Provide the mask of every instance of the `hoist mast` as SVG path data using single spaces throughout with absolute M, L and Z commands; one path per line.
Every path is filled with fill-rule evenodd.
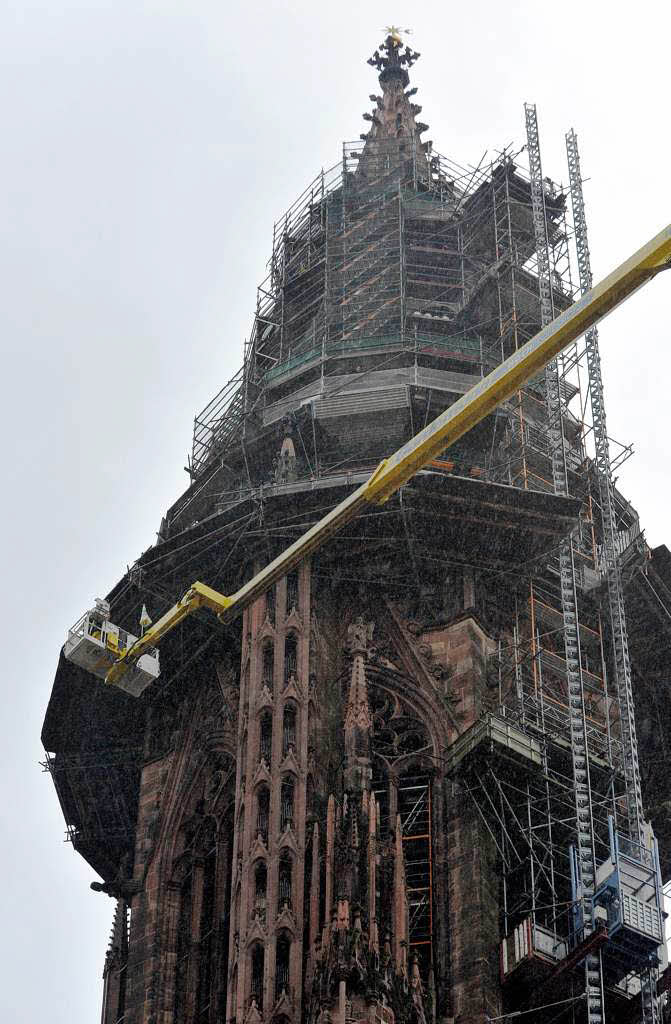
M 597 869 L 594 836 L 594 826 L 580 638 L 573 539 L 570 534 L 559 542 L 558 562 L 568 694 L 568 708 L 576 821 L 575 869 L 577 877 L 578 918 L 583 940 L 594 932 L 594 901 Z M 525 103 L 525 110 L 533 218 L 537 256 L 542 327 L 549 325 L 554 320 L 554 309 L 549 242 L 536 106 Z M 545 367 L 545 379 L 548 432 L 554 489 L 557 495 L 568 496 L 569 492 L 565 452 L 564 413 L 561 391 L 558 358 L 552 358 Z M 604 992 L 601 959 L 598 952 L 589 952 L 584 961 L 588 1024 L 604 1024 Z
M 598 338 L 598 330 L 595 325 L 585 334 L 585 350 L 595 448 L 594 462 L 598 483 L 602 525 L 602 562 L 605 570 L 617 692 L 621 726 L 622 758 L 629 834 L 636 843 L 643 845 L 645 840 L 642 793 L 634 715 L 634 704 L 622 581 L 616 543 L 617 532 L 613 486 Z M 577 136 L 572 128 L 566 136 L 566 145 L 575 239 L 581 294 L 587 294 L 593 284 L 585 214 Z M 658 1001 L 656 995 L 656 970 L 651 966 L 641 977 L 642 1017 L 644 1024 L 656 1024 L 659 1019 Z

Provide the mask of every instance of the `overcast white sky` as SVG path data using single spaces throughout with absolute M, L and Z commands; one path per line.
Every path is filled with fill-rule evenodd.
M 65 630 L 98 594 L 104 594 L 153 538 L 162 514 L 186 485 L 185 463 L 193 417 L 237 367 L 268 252 L 273 221 L 319 169 L 338 160 L 343 139 L 357 139 L 377 78 L 365 63 L 390 19 L 414 29 L 412 44 L 424 55 L 411 73 L 436 149 L 462 163 L 477 163 L 484 151 L 523 139 L 523 101 L 538 103 L 545 174 L 565 180 L 564 132 L 573 125 L 579 134 L 595 278 L 603 275 L 669 221 L 669 41 L 671 19 L 664 4 L 641 0 L 634 6 L 571 0 L 562 4 L 489 0 L 478 3 L 417 2 L 399 7 L 362 2 L 229 5 L 208 0 L 4 2 L 0 24 L 0 326 L 4 375 L 5 498 L 2 504 L 4 694 L 2 892 L 0 1019 L 10 1021 L 88 1024 L 98 1019 L 103 961 L 114 903 L 87 888 L 94 874 L 62 839 L 64 826 L 51 782 L 39 772 L 41 724 Z M 619 482 L 640 510 L 652 544 L 670 541 L 668 451 L 671 274 L 656 281 L 605 322 L 601 332 L 610 434 L 637 447 Z

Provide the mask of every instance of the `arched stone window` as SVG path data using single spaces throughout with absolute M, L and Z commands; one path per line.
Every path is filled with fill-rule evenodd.
M 175 1020 L 190 1020 L 195 1024 L 209 1024 L 214 1018 L 216 1005 L 226 988 L 225 970 L 221 965 L 228 952 L 227 939 L 222 942 L 218 936 L 226 913 L 227 895 L 230 891 L 232 865 L 231 848 L 231 810 L 219 825 L 214 818 L 206 818 L 201 827 L 191 834 L 183 826 L 183 833 L 189 837 L 188 844 L 179 856 L 176 867 L 179 895 L 175 949 L 176 954 L 174 996 Z
M 282 752 L 283 756 L 287 755 L 291 749 L 296 750 L 296 728 L 297 714 L 295 704 L 289 703 L 284 707 L 283 718 L 283 737 Z
M 189 966 L 191 947 L 193 880 L 192 863 L 189 862 L 180 886 L 179 903 L 179 911 L 177 929 L 175 980 L 175 1017 L 179 1020 L 184 1019 L 186 1014 L 188 994 Z
M 254 912 L 257 917 L 264 922 L 266 921 L 267 893 L 267 867 L 265 861 L 257 861 L 254 872 L 254 885 L 255 889 L 254 902 Z
M 318 814 L 318 808 L 316 799 L 314 781 L 312 775 L 310 774 L 307 779 L 306 790 L 306 811 L 308 818 L 315 818 Z
M 259 760 L 264 761 L 269 768 L 271 763 L 272 747 L 272 714 L 268 709 L 261 714 L 260 723 Z
M 247 730 L 245 729 L 242 739 L 240 750 L 240 760 L 243 776 L 247 768 Z
M 217 908 L 216 927 L 220 935 L 219 941 L 215 940 L 213 946 L 213 957 L 215 965 L 215 977 L 214 982 L 218 1000 L 225 1005 L 228 974 L 230 927 L 230 917 L 233 911 L 231 893 L 234 863 L 234 804 L 232 800 L 221 820 L 219 831 L 217 855 L 217 873 L 216 904 Z M 216 1013 L 210 1016 L 216 1020 Z
M 286 933 L 282 933 L 278 936 L 276 950 L 275 993 L 276 1000 L 280 998 L 283 992 L 290 996 L 290 984 L 289 986 L 290 971 L 291 939 Z
M 265 951 L 263 946 L 259 942 L 252 948 L 250 957 L 251 961 L 251 989 L 250 994 L 251 1000 L 255 1001 L 256 1005 L 261 1013 L 263 1009 L 264 968 L 265 964 Z
M 198 979 L 196 997 L 196 1024 L 209 1024 L 212 1010 L 216 1002 L 216 994 L 214 983 L 214 973 L 216 950 L 217 919 L 216 910 L 217 895 L 216 888 L 217 847 L 214 829 L 209 829 L 202 842 L 202 877 L 201 916 L 199 932 L 200 945 L 198 963 Z
M 293 827 L 294 821 L 294 798 L 295 786 L 293 776 L 288 776 L 283 779 L 281 787 L 281 813 L 280 828 L 282 832 L 288 827 Z
M 263 646 L 262 653 L 262 683 L 272 694 L 274 685 L 274 647 L 271 641 L 266 641 Z
M 297 679 L 298 671 L 297 667 L 298 661 L 298 650 L 297 637 L 292 632 L 286 636 L 285 641 L 284 666 L 284 675 L 285 685 L 292 676 Z
M 267 845 L 268 839 L 270 797 L 267 785 L 261 785 L 257 792 L 257 833 L 263 840 Z
M 288 850 L 284 850 L 281 855 L 279 863 L 278 880 L 278 913 L 281 913 L 285 906 L 292 909 L 292 857 Z
M 286 612 L 287 616 L 294 610 L 299 611 L 299 580 L 297 571 L 291 571 L 286 578 Z
M 426 985 L 432 961 L 436 954 L 433 945 L 436 932 L 434 926 L 434 894 L 432 777 L 429 765 L 432 746 L 428 729 L 409 700 L 384 685 L 368 687 L 373 716 L 373 766 L 372 789 L 379 810 L 378 827 L 381 836 L 394 832 L 397 815 L 401 820 L 409 905 L 408 957 L 418 957 L 421 974 Z
M 270 623 L 274 625 L 275 621 L 275 587 L 273 586 L 266 591 L 265 598 L 265 613 Z
M 313 841 L 311 829 L 306 842 L 304 860 L 303 903 L 303 926 L 305 939 L 303 945 L 303 950 L 304 968 L 314 937 L 310 932 L 311 900 L 312 879 Z M 309 936 L 310 943 L 307 942 Z
M 419 766 L 408 768 L 398 776 L 397 789 L 397 808 L 402 827 L 409 909 L 409 954 L 418 956 L 421 974 L 427 979 L 430 966 L 430 953 L 433 934 L 432 847 L 431 776 Z

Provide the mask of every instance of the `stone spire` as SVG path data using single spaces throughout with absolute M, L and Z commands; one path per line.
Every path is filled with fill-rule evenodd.
M 422 106 L 410 101 L 417 88 L 407 89 L 409 82 L 408 70 L 421 55 L 403 44 L 398 31 L 394 29 L 367 62 L 378 69 L 381 95 L 374 94 L 369 97 L 375 105 L 373 113 L 365 112 L 363 118 L 370 123 L 370 130 L 360 137 L 367 143 L 360 158 L 357 173 L 362 178 L 378 178 L 383 171 L 402 167 L 412 160 L 414 176 L 424 179 L 428 177 L 429 170 L 426 155 L 430 148 L 430 143 L 422 143 L 421 135 L 429 126 L 416 120 Z
M 348 629 L 348 647 L 353 660 L 344 723 L 345 753 L 345 788 L 352 791 L 369 790 L 371 777 L 371 754 L 372 718 L 369 705 L 365 661 L 368 654 L 373 632 L 373 625 L 365 623 L 360 615 Z

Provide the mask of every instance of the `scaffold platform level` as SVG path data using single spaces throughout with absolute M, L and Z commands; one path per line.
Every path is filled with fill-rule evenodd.
M 543 760 L 541 746 L 538 740 L 508 721 L 493 714 L 488 714 L 479 720 L 458 738 L 449 750 L 446 759 L 446 770 L 448 774 L 455 775 L 466 768 L 472 759 L 499 758 L 514 762 L 522 770 L 528 770 L 530 765 L 542 766 Z

